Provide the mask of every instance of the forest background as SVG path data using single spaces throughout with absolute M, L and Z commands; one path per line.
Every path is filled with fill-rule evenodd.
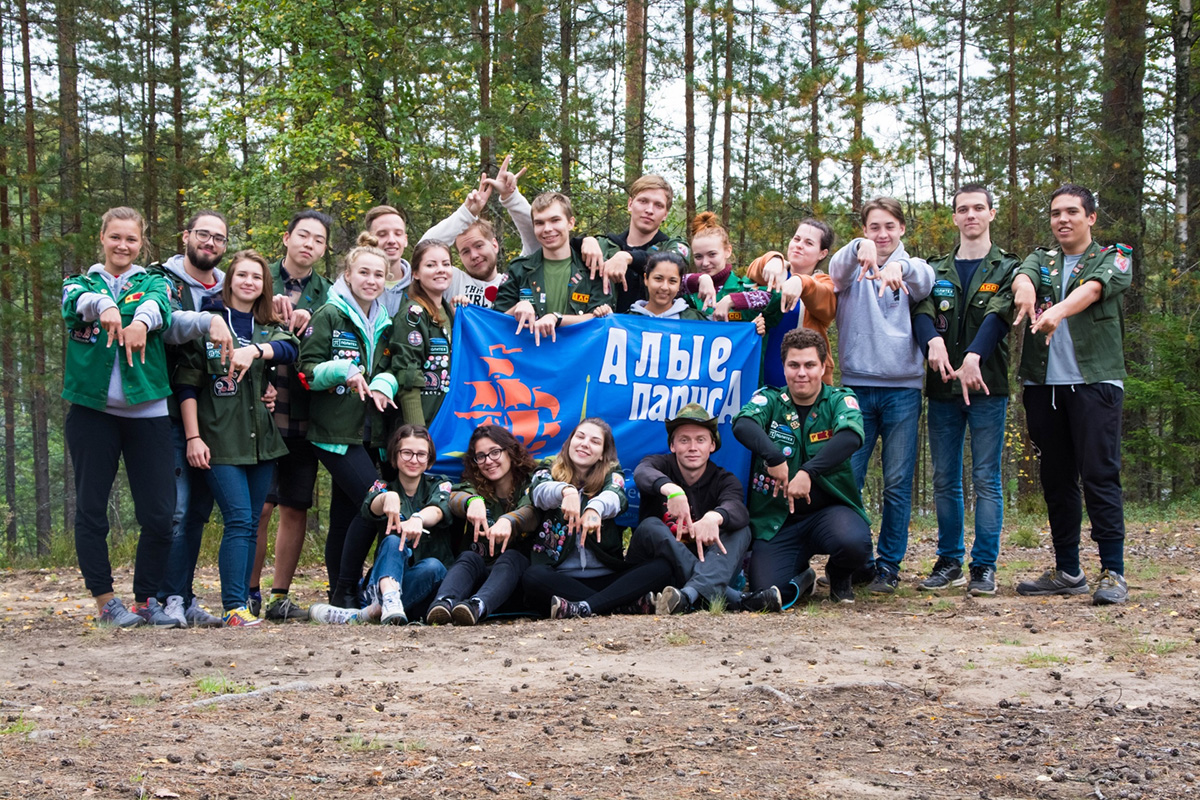
M 5 527 L 0 566 L 72 551 L 73 477 L 61 431 L 66 404 L 59 398 L 65 339 L 58 307 L 59 281 L 96 261 L 99 214 L 114 204 L 138 207 L 149 221 L 149 261 L 178 252 L 179 234 L 192 209 L 212 207 L 228 213 L 234 248 L 255 247 L 274 259 L 289 214 L 303 206 L 324 209 L 338 222 L 322 272 L 331 274 L 369 206 L 389 202 L 407 213 L 412 240 L 460 203 L 480 174 L 512 152 L 526 196 L 557 188 L 573 197 L 580 230 L 623 231 L 627 183 L 645 171 L 664 172 L 677 187 L 667 230 L 680 234 L 696 210 L 714 209 L 730 227 L 737 265 L 785 244 L 799 218 L 813 213 L 832 222 L 842 243 L 855 234 L 860 203 L 878 194 L 896 195 L 907 207 L 909 251 L 928 258 L 950 251 L 956 236 L 948 208 L 955 185 L 977 180 L 995 189 L 999 209 L 992 240 L 1020 256 L 1049 241 L 1048 192 L 1066 180 L 1091 186 L 1101 200 L 1095 238 L 1134 247 L 1134 283 L 1126 298 L 1125 486 L 1129 499 L 1152 506 L 1196 500 L 1200 453 L 1200 350 L 1197 343 L 1200 173 L 1200 59 L 1191 0 L 673 0 L 437 0 L 0 0 L 0 291 Z M 1009 507 L 1044 514 L 1017 393 L 1013 395 L 1004 470 Z M 116 538 L 136 527 L 122 478 L 110 504 Z M 923 447 L 914 496 L 919 518 L 933 513 L 927 450 Z M 493 200 L 508 254 L 520 244 Z M 867 482 L 868 505 L 879 503 L 878 474 Z

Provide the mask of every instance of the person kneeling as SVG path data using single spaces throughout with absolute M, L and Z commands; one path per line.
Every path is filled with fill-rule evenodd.
M 809 329 L 796 329 L 785 334 L 781 348 L 787 388 L 765 387 L 757 391 L 735 417 L 733 431 L 736 438 L 754 454 L 749 504 L 753 541 L 749 576 L 752 592 L 774 586 L 780 588 L 785 608 L 812 592 L 816 577 L 808 562 L 813 555 L 829 554 L 826 570 L 832 600 L 848 604 L 855 600 L 850 577 L 869 555 L 871 546 L 870 530 L 849 458 L 862 445 L 862 417 L 854 392 L 822 383 L 827 348 L 822 335 Z

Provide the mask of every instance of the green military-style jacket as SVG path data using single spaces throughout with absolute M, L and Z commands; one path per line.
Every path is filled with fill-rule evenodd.
M 127 402 L 132 405 L 168 397 L 171 393 L 164 346 L 160 333 L 170 324 L 171 310 L 166 280 L 159 276 L 141 270 L 130 277 L 119 296 L 114 298 L 103 276 L 90 274 L 75 276 L 64 280 L 61 313 L 68 329 L 63 397 L 69 402 L 102 411 L 106 409 L 108 389 L 114 361 L 118 356 L 123 389 Z M 114 340 L 112 347 L 107 347 L 107 337 L 98 320 L 86 323 L 76 310 L 77 301 L 84 293 L 101 293 L 113 299 L 121 315 L 122 327 L 129 326 L 142 302 L 153 301 L 158 305 L 163 319 L 162 328 L 147 333 L 144 365 L 140 354 L 136 354 L 131 365 L 126 362 L 124 349 Z
M 483 498 L 489 527 L 505 517 L 509 520 L 512 532 L 507 549 L 516 549 L 527 556 L 531 553 L 534 532 L 540 525 L 541 512 L 533 506 L 529 492 L 529 480 L 514 487 L 515 502 L 511 505 L 499 499 L 490 500 Z M 451 512 L 457 518 L 465 520 L 469 498 L 479 495 L 478 491 L 467 481 L 463 481 L 452 489 L 450 501 Z M 486 538 L 481 538 L 477 541 L 473 540 L 474 532 L 468 523 L 464 533 L 465 549 L 475 552 L 490 566 L 500 554 L 498 547 L 494 556 L 489 553 L 489 544 Z
M 363 443 L 365 422 L 370 419 L 370 445 L 382 446 L 385 434 L 382 416 L 369 396 L 364 400 L 344 385 L 351 363 L 360 369 L 371 390 L 378 390 L 390 397 L 395 397 L 396 381 L 390 371 L 391 353 L 388 345 L 392 322 L 381 307 L 374 331 L 364 332 L 355 317 L 350 316 L 341 298 L 333 297 L 315 313 L 300 347 L 299 379 L 309 393 L 310 411 L 307 438 L 317 444 L 350 445 Z
M 542 512 L 542 520 L 532 547 L 531 563 L 557 565 L 569 557 L 577 547 L 577 535 L 569 534 L 564 516 L 560 508 Z M 620 569 L 623 563 L 623 541 L 622 528 L 618 527 L 614 518 L 602 519 L 599 541 L 589 536 L 585 550 L 595 556 L 600 563 L 611 569 Z M 628 504 L 623 471 L 618 467 L 610 472 L 600 492 L 610 491 L 617 495 L 620 501 L 618 515 L 626 510 Z M 538 485 L 556 480 L 550 475 L 554 459 L 542 460 L 530 481 L 530 495 Z M 591 498 L 581 493 L 580 506 L 582 512 Z
M 1103 289 L 1100 299 L 1083 311 L 1067 319 L 1078 364 L 1086 384 L 1125 379 L 1126 375 L 1123 352 L 1123 316 L 1122 295 L 1131 283 L 1132 263 L 1130 247 L 1122 244 L 1103 248 L 1093 240 L 1074 269 L 1067 287 L 1067 294 L 1087 281 L 1098 281 Z M 1028 277 L 1035 284 L 1037 309 L 1043 310 L 1063 299 L 1059 294 L 1063 256 L 1060 250 L 1039 248 L 1023 261 L 1017 273 Z M 1045 334 L 1033 335 L 1030 329 L 1032 320 L 1025 325 L 1019 377 L 1034 383 L 1044 383 L 1047 371 L 1049 346 L 1045 342 Z
M 239 383 L 229 375 L 228 363 L 222 365 L 219 352 L 208 339 L 190 343 L 182 349 L 174 384 L 195 387 L 200 436 L 210 450 L 210 460 L 216 464 L 250 465 L 280 457 L 288 451 L 270 413 L 261 401 L 268 380 L 266 360 L 257 358 Z M 274 342 L 286 342 L 298 346 L 298 338 L 276 325 L 264 325 L 255 320 L 250 343 L 262 345 Z
M 863 437 L 862 416 L 856 396 L 851 389 L 822 384 L 822 391 L 806 417 L 801 419 L 787 389 L 764 387 L 758 390 L 733 419 L 748 418 L 764 429 L 782 451 L 787 460 L 790 479 L 796 475 L 800 466 L 815 457 L 836 432 L 849 429 Z M 750 512 L 752 534 L 755 539 L 770 540 L 777 534 L 789 515 L 787 499 L 783 493 L 772 497 L 773 485 L 763 460 L 755 456 L 752 465 L 748 507 Z M 869 523 L 848 458 L 837 467 L 815 478 L 814 482 L 843 504 L 852 508 Z
M 186 284 L 160 262 L 156 262 L 147 266 L 146 270 L 152 274 L 159 275 L 167 282 L 169 299 L 173 311 L 199 311 L 194 304 L 191 291 Z M 183 351 L 192 346 L 192 341 L 179 345 L 165 344 L 168 375 L 173 386 L 178 385 L 179 379 L 177 372 L 183 359 Z M 173 393 L 168 398 L 169 415 L 178 423 L 179 417 L 178 403 Z
M 375 523 L 386 523 L 386 515 L 374 514 L 371 510 L 371 503 L 381 494 L 392 490 L 400 496 L 402 520 L 407 520 L 425 508 L 432 506 L 437 507 L 442 513 L 442 521 L 421 538 L 419 544 L 412 552 L 413 564 L 429 558 L 435 558 L 449 569 L 455 558 L 452 547 L 452 531 L 456 522 L 451 514 L 450 505 L 451 482 L 443 476 L 426 473 L 421 478 L 416 493 L 412 496 L 408 496 L 398 479 L 387 484 L 377 480 L 368 491 L 362 507 L 362 517 Z
M 296 420 L 307 419 L 309 415 L 309 396 L 293 367 L 281 367 L 277 371 L 277 386 L 286 386 L 288 399 L 289 417 Z M 326 303 L 332 283 L 314 269 L 306 286 L 295 306 L 296 310 L 305 310 L 314 312 Z M 282 272 L 283 259 L 269 265 L 273 283 L 273 291 L 275 295 L 286 294 L 286 287 Z
M 951 363 L 959 366 L 987 315 L 995 313 L 1011 325 L 1013 313 L 1012 283 L 1019 260 L 994 244 L 975 272 L 968 287 L 962 287 L 955 263 L 957 248 L 950 254 L 930 263 L 936 276 L 930 295 L 915 306 L 913 316 L 923 315 L 932 319 L 936 331 L 944 340 Z M 981 362 L 980 369 L 991 396 L 1007 396 L 1009 392 L 1008 369 L 1008 341 L 1006 335 L 997 345 L 986 361 Z M 962 397 L 960 381 L 943 382 L 939 373 L 929 368 L 925 383 L 927 395 L 934 399 L 950 400 Z M 970 394 L 984 394 L 983 390 L 975 390 Z
M 421 304 L 411 297 L 405 297 L 394 318 L 390 340 L 391 360 L 390 370 L 396 375 L 400 392 L 409 389 L 419 389 L 422 418 L 416 419 L 406 412 L 404 422 L 412 424 L 428 425 L 436 415 L 450 389 L 450 375 L 452 348 L 453 308 L 443 299 L 442 305 L 443 325 L 436 324 Z
M 730 309 L 728 316 L 728 322 L 751 322 L 761 314 L 768 330 L 774 327 L 782 320 L 781 295 L 777 292 L 772 292 L 767 307 L 759 309 Z M 753 282 L 731 270 L 730 274 L 722 286 L 717 287 L 716 301 L 718 302 L 734 292 L 766 291 Z M 692 292 L 687 298 L 692 307 L 698 310 L 701 308 L 702 302 L 698 294 Z M 711 309 L 704 313 L 707 318 L 711 318 Z
M 530 301 L 538 318 L 550 312 L 546 305 L 543 249 L 517 259 L 510 263 L 508 272 L 499 286 L 493 309 L 505 314 L 522 300 Z M 561 313 L 568 315 L 581 315 L 591 313 L 594 309 L 607 304 L 615 309 L 613 293 L 604 293 L 602 277 L 591 278 L 590 273 L 578 253 L 572 250 L 571 257 L 572 272 L 568 284 L 568 295 L 567 306 Z

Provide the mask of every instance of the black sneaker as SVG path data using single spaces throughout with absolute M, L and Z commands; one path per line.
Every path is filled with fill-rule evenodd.
M 288 596 L 277 596 L 266 608 L 263 615 L 264 619 L 274 622 L 299 621 L 307 621 L 309 617 L 309 612 L 292 602 Z
M 880 568 L 877 571 L 874 578 L 868 586 L 869 593 L 879 595 L 894 594 L 898 587 L 898 576 L 885 569 Z
M 471 597 L 454 605 L 451 610 L 451 614 L 454 624 L 464 626 L 472 626 L 482 621 L 487 616 L 482 600 L 477 597 Z
M 873 583 L 877 573 L 877 567 L 873 561 L 871 564 L 865 565 L 855 570 L 851 576 L 851 582 L 853 586 L 865 585 Z
M 1076 576 L 1072 576 L 1060 570 L 1048 569 L 1035 580 L 1020 582 L 1016 588 L 1017 593 L 1024 596 L 1067 595 L 1074 595 L 1087 593 L 1089 589 L 1085 576 L 1082 571 Z
M 1123 604 L 1127 601 L 1128 593 L 1126 581 L 1121 574 L 1106 569 L 1101 572 L 1093 597 L 1093 605 Z
M 756 592 L 743 594 L 741 600 L 741 606 L 743 610 L 753 612 L 780 612 L 782 608 L 782 598 L 780 590 L 775 586 L 771 586 Z
M 429 625 L 450 625 L 453 619 L 452 614 L 453 601 L 447 597 L 440 597 L 435 600 L 429 608 L 425 617 L 425 623 Z
M 955 587 L 961 587 L 967 583 L 967 579 L 963 573 L 961 562 L 944 556 L 939 556 L 931 572 L 930 576 L 918 584 L 918 588 L 928 591 L 937 591 Z
M 687 594 L 673 586 L 666 586 L 657 598 L 655 606 L 655 613 L 660 615 L 683 614 L 692 613 L 695 609 Z
M 992 566 L 972 565 L 969 570 L 970 578 L 967 588 L 968 593 L 973 596 L 994 596 L 996 592 L 996 570 Z
M 612 610 L 612 614 L 627 615 L 646 615 L 655 613 L 655 592 L 650 592 L 629 603 L 618 606 Z
M 262 606 L 262 596 L 261 591 L 255 590 L 250 593 L 247 605 L 252 615 L 256 617 L 261 616 Z
M 848 574 L 847 575 L 835 577 L 829 576 L 830 585 L 829 592 L 830 600 L 837 603 L 852 604 L 855 602 L 855 597 L 852 580 L 852 575 Z
M 557 596 L 553 596 L 551 601 L 549 618 L 558 620 L 588 617 L 592 616 L 590 610 L 584 603 L 573 602 Z

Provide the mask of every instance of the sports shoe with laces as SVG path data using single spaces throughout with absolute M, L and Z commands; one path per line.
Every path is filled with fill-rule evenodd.
M 835 577 L 829 576 L 830 583 L 829 596 L 831 601 L 843 604 L 852 604 L 856 601 L 852 581 L 852 575 L 848 575 Z
M 258 626 L 263 622 L 253 615 L 247 606 L 243 606 L 226 611 L 223 616 L 223 625 L 226 627 L 249 628 Z
M 454 605 L 451 611 L 452 620 L 455 625 L 466 626 L 473 626 L 485 619 L 486 613 L 482 600 L 477 597 L 471 597 Z
M 97 618 L 97 624 L 108 625 L 123 628 L 139 627 L 148 623 L 141 616 L 128 610 L 119 598 L 114 597 L 105 604 Z
M 992 596 L 996 594 L 996 570 L 993 566 L 973 565 L 969 569 L 970 577 L 966 591 L 973 596 Z
M 637 598 L 634 602 L 627 603 L 617 607 L 612 610 L 612 614 L 629 615 L 645 615 L 655 613 L 655 592 L 648 592 L 647 594 Z
M 553 596 L 551 600 L 550 611 L 550 618 L 555 620 L 591 617 L 590 609 L 582 603 L 572 602 L 557 596 Z
M 448 625 L 453 621 L 452 614 L 453 600 L 447 597 L 440 597 L 433 602 L 427 612 L 425 619 L 426 624 L 433 625 Z
M 781 591 L 773 585 L 756 592 L 742 594 L 741 604 L 742 610 L 753 612 L 780 612 L 782 608 L 782 600 Z
M 150 597 L 142 604 L 135 603 L 131 610 L 140 616 L 151 626 L 161 628 L 176 628 L 185 627 L 178 620 L 167 615 L 164 608 L 156 598 Z
M 274 622 L 303 621 L 310 619 L 309 611 L 302 608 L 294 603 L 287 595 L 277 597 L 270 602 L 263 613 L 263 619 Z
M 180 627 L 187 627 L 188 621 L 185 613 L 182 596 L 176 595 L 172 595 L 167 597 L 164 613 L 179 622 Z
M 341 608 L 330 604 L 319 603 L 311 606 L 309 610 L 309 619 L 320 624 L 338 625 L 355 624 L 359 621 L 360 610 L 356 609 Z
M 248 607 L 252 614 L 257 617 L 261 615 L 262 605 L 262 595 L 260 590 L 255 590 L 250 592 L 248 600 Z
M 387 625 L 406 625 L 408 621 L 407 615 L 399 591 L 393 590 L 382 594 L 380 623 Z
M 1122 574 L 1104 568 L 1101 573 L 1093 595 L 1093 605 L 1101 605 L 1122 604 L 1126 602 L 1128 597 L 1127 583 Z
M 898 576 L 883 568 L 877 570 L 875 577 L 870 583 L 868 587 L 869 593 L 878 595 L 883 594 L 894 594 L 898 587 Z
M 695 609 L 688 595 L 674 586 L 666 586 L 657 597 L 655 607 L 655 613 L 660 615 L 683 614 L 692 613 Z
M 184 613 L 186 621 L 191 627 L 204 628 L 215 628 L 224 626 L 223 619 L 212 614 L 205 610 L 200 604 L 198 598 L 193 597 L 190 603 Z M 253 609 L 248 609 L 253 617 L 258 618 Z
M 953 587 L 961 587 L 967 583 L 967 579 L 963 573 L 961 562 L 945 556 L 939 556 L 929 576 L 918 584 L 918 588 L 928 591 L 938 591 Z
M 1089 590 L 1085 576 L 1082 572 L 1075 577 L 1060 570 L 1048 569 L 1035 580 L 1029 580 L 1018 583 L 1016 590 L 1018 594 L 1025 596 L 1064 595 L 1086 594 Z

